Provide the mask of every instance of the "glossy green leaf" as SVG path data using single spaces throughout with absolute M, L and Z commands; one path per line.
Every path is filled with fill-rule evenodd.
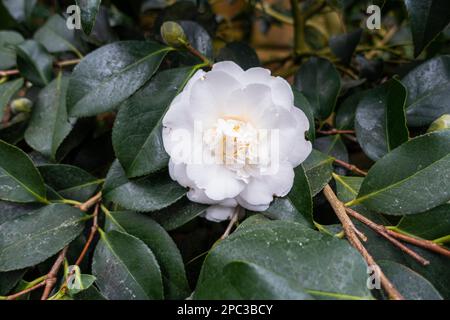
M 68 78 L 59 74 L 59 76 L 43 89 L 39 93 L 37 100 L 33 108 L 30 122 L 24 136 L 26 141 L 33 149 L 50 158 L 55 159 L 58 148 L 70 132 L 73 126 L 68 117 L 66 107 L 66 95 L 69 81 Z
M 313 147 L 324 154 L 337 159 L 341 160 L 345 162 L 349 162 L 349 157 L 347 149 L 342 139 L 341 135 L 337 134 L 339 135 L 326 136 L 318 138 L 314 141 Z
M 286 198 L 295 209 L 301 214 L 308 225 L 313 226 L 313 208 L 311 191 L 309 183 L 304 167 L 300 165 L 294 169 L 295 173 L 294 181 L 292 188 L 286 197 Z
M 305 96 L 311 105 L 316 117 L 322 120 L 327 119 L 333 111 L 340 91 L 341 85 L 340 76 L 332 63 L 325 59 L 321 58 L 310 58 L 306 63 L 302 64 L 298 72 L 295 77 L 295 85 Z
M 0 295 L 7 295 L 17 284 L 22 278 L 26 271 L 26 269 L 20 269 L 22 270 L 17 270 L 6 272 L 1 272 L 0 275 Z
M 112 137 L 115 154 L 123 167 L 128 177 L 136 177 L 157 171 L 167 166 L 168 156 L 164 148 L 162 138 L 162 119 L 170 104 L 177 94 L 181 91 L 188 80 L 199 67 L 195 66 L 168 70 L 160 72 L 146 85 L 123 103 L 115 121 Z
M 221 48 L 215 61 L 233 61 L 245 70 L 254 67 L 259 67 L 260 63 L 259 59 L 254 49 L 245 43 L 243 42 L 231 42 L 226 44 L 223 48 Z
M 2 0 L 3 5 L 6 9 L 12 18 L 18 22 L 25 22 L 30 16 L 36 4 L 37 0 Z
M 383 260 L 378 262 L 380 267 L 388 278 L 403 296 L 406 300 L 442 300 L 442 297 L 429 281 L 416 272 L 401 264 L 391 261 Z
M 406 105 L 407 123 L 411 126 L 426 126 L 442 115 L 450 113 L 450 105 L 447 103 L 450 98 L 450 56 L 447 55 L 434 58 L 420 65 L 408 73 L 401 81 L 407 89 L 408 95 Z
M 25 40 L 21 34 L 14 31 L 0 31 L 0 70 L 12 68 L 16 65 L 16 57 L 15 46 L 20 44 Z
M 6 143 L 0 140 L 0 199 L 19 202 L 30 202 L 37 201 L 46 203 L 46 190 L 41 176 L 29 157 L 21 150 L 16 147 Z
M 18 69 L 22 75 L 34 84 L 38 86 L 45 86 L 51 81 L 52 75 L 53 58 L 42 45 L 34 40 L 26 40 L 26 41 L 17 46 L 16 45 L 17 63 Z
M 315 129 L 314 112 L 310 104 L 306 98 L 297 88 L 293 87 L 292 88 L 294 96 L 294 104 L 295 106 L 303 111 L 308 119 L 309 123 L 309 129 L 307 135 L 308 140 L 312 142 L 315 138 Z
M 348 97 L 341 103 L 339 108 L 336 113 L 336 128 L 340 130 L 352 130 L 354 127 L 354 121 L 357 107 L 361 99 L 365 96 L 366 92 L 362 91 L 353 94 Z
M 54 53 L 69 51 L 74 53 L 80 58 L 83 56 L 80 52 L 81 47 L 81 43 L 74 30 L 67 28 L 66 24 L 66 20 L 59 15 L 54 15 L 50 17 L 42 27 L 38 29 L 34 35 L 34 39 L 43 45 L 49 52 Z
M 34 210 L 38 209 L 42 205 L 35 203 L 25 204 L 21 203 L 5 201 L 0 201 L 0 224 L 4 223 L 4 222 L 9 220 L 13 220 L 23 215 L 26 215 L 34 212 Z
M 67 107 L 70 115 L 80 117 L 89 116 L 112 110 L 142 86 L 156 71 L 162 60 L 170 49 L 154 42 L 146 41 L 130 41 L 117 42 L 103 46 L 89 54 L 75 67 L 69 83 L 70 90 L 67 95 Z
M 74 200 L 82 202 L 87 201 L 95 193 L 102 181 L 92 175 L 84 170 L 74 166 L 62 164 L 51 164 L 49 165 L 43 165 L 38 167 L 41 174 L 44 179 L 45 183 L 61 196 L 66 199 Z
M 31 215 L 26 215 L 14 220 L 8 221 L 0 225 L 0 271 L 9 271 L 35 265 L 47 259 L 55 254 L 74 239 L 82 232 L 84 224 L 85 216 L 81 211 L 70 206 L 59 204 L 53 204 L 44 207 Z
M 160 267 L 164 286 L 165 297 L 169 299 L 184 299 L 190 295 L 190 291 L 187 280 L 182 257 L 176 245 L 168 234 L 160 225 L 150 218 L 143 214 L 132 212 L 123 212 L 111 212 L 111 218 L 112 222 L 111 227 L 119 231 L 123 231 L 136 237 L 143 241 L 150 249 L 153 253 Z
M 347 33 L 337 35 L 330 38 L 329 43 L 330 48 L 333 54 L 341 60 L 345 64 L 349 64 L 351 60 L 353 54 L 361 38 L 362 33 L 362 29 L 358 29 L 354 31 Z
M 394 215 L 412 214 L 426 211 L 450 200 L 450 131 L 438 131 L 417 137 L 397 148 L 375 163 L 364 180 L 358 195 L 353 204 L 360 203 L 372 210 Z
M 233 286 L 225 272 L 225 268 L 230 262 L 239 261 L 254 264 L 285 279 L 285 282 L 294 283 L 303 288 L 305 292 L 317 298 L 356 299 L 370 299 L 370 293 L 366 286 L 366 266 L 360 255 L 347 242 L 325 235 L 294 222 L 273 221 L 268 223 L 257 224 L 236 232 L 213 248 L 206 257 L 194 295 L 195 299 L 238 299 L 242 297 L 240 291 Z
M 399 81 L 394 78 L 384 84 L 373 89 L 366 93 L 359 103 L 356 111 L 355 124 L 356 135 L 359 143 L 366 155 L 375 161 L 408 140 L 409 133 L 406 124 L 404 107 L 406 98 L 406 89 Z
M 101 0 L 76 0 L 76 3 L 79 7 L 81 12 L 80 13 L 81 22 L 84 33 L 88 35 L 90 34 L 95 24 L 97 13 L 98 13 L 101 2 Z
M 117 161 L 112 165 L 105 182 L 103 193 L 105 199 L 116 203 L 127 209 L 144 212 L 159 210 L 168 206 L 174 203 L 186 194 L 186 189 L 182 188 L 179 184 L 171 179 L 167 173 L 159 173 L 135 180 L 128 180 L 123 169 Z
M 24 79 L 20 78 L 19 79 L 1 84 L 0 85 L 0 119 L 4 119 L 3 118 L 4 111 L 8 104 L 10 100 L 14 95 L 23 85 L 23 80 Z
M 190 44 L 196 49 L 203 55 L 209 58 L 212 58 L 213 50 L 211 37 L 205 29 L 199 24 L 193 21 L 182 20 L 180 21 L 176 21 L 180 24 L 184 31 Z
M 410 21 L 414 45 L 414 55 L 417 57 L 423 50 L 450 22 L 450 3 L 446 0 L 405 0 L 405 2 Z
M 313 149 L 311 153 L 302 165 L 303 165 L 310 185 L 312 197 L 320 192 L 327 183 L 331 180 L 333 169 L 333 163 L 334 159 L 326 155 L 319 151 Z
M 101 232 L 101 238 L 94 252 L 92 268 L 93 275 L 97 278 L 96 282 L 102 294 L 108 299 L 131 300 L 151 300 L 163 298 L 163 288 L 160 269 L 153 253 L 145 244 L 142 240 L 128 234 L 113 230 L 107 233 Z
M 237 291 L 242 299 L 249 300 L 276 300 L 280 299 L 285 300 L 309 300 L 314 299 L 307 293 L 296 282 L 291 282 L 283 276 L 271 271 L 265 269 L 255 264 L 238 261 L 234 261 L 225 266 L 224 273 L 232 287 Z

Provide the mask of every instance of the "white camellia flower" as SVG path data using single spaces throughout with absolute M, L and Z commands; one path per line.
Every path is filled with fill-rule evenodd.
M 165 149 L 170 156 L 169 171 L 171 178 L 190 190 L 187 195 L 191 201 L 210 205 L 206 212 L 206 218 L 213 221 L 221 221 L 229 218 L 237 206 L 256 211 L 262 211 L 267 209 L 275 196 L 284 197 L 292 188 L 294 177 L 294 168 L 304 161 L 312 150 L 311 143 L 305 139 L 305 133 L 309 128 L 309 122 L 304 113 L 294 105 L 293 93 L 290 86 L 283 78 L 271 76 L 270 71 L 263 68 L 252 68 L 244 71 L 235 63 L 227 61 L 214 64 L 210 72 L 197 71 L 188 82 L 183 90 L 173 101 L 163 119 L 163 140 Z

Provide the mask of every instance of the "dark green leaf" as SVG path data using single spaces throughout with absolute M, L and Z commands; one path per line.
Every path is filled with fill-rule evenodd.
M 101 232 L 101 238 L 95 250 L 93 259 L 92 270 L 93 274 L 97 278 L 96 282 L 101 292 L 106 298 L 114 300 L 138 300 L 159 299 L 163 299 L 163 288 L 160 269 L 154 255 L 144 242 L 128 234 L 113 230 L 107 233 Z
M 101 0 L 76 0 L 76 4 L 80 7 L 81 18 L 81 22 L 84 33 L 88 35 L 90 34 L 95 23 L 97 14 L 98 13 L 101 2 Z
M 98 179 L 82 169 L 74 166 L 62 164 L 44 165 L 38 167 L 39 170 L 44 179 L 45 183 L 49 186 L 61 196 L 65 198 L 82 202 L 87 201 L 95 192 L 101 183 L 103 181 Z
M 326 155 L 319 151 L 313 149 L 311 153 L 302 165 L 303 165 L 310 185 L 312 197 L 320 192 L 323 188 L 331 179 L 333 170 L 333 166 L 332 166 L 334 159 Z
M 4 201 L 0 201 L 0 224 L 4 223 L 4 222 L 9 220 L 13 220 L 23 215 L 26 215 L 32 213 L 42 205 L 34 203 L 32 204 L 25 204 L 13 202 Z
M 300 165 L 294 169 L 295 173 L 294 182 L 291 190 L 286 197 L 287 200 L 289 200 L 291 205 L 303 216 L 304 220 L 309 226 L 313 227 L 313 214 L 312 216 L 313 208 L 311 191 L 308 179 L 303 165 Z
M 367 156 L 376 161 L 392 150 L 408 140 L 408 130 L 406 126 L 405 111 L 406 89 L 398 80 L 394 78 L 384 84 L 369 91 L 365 95 L 360 101 L 357 108 L 355 122 L 355 128 L 358 141 Z
M 174 203 L 186 194 L 186 189 L 182 188 L 179 184 L 171 179 L 167 173 L 158 173 L 142 178 L 135 180 L 128 180 L 118 160 L 112 165 L 105 182 L 103 193 L 105 199 L 116 203 L 127 209 L 144 212 L 159 210 L 168 206 Z
M 288 300 L 309 300 L 314 299 L 307 293 L 295 282 L 290 281 L 282 275 L 276 273 L 265 269 L 255 264 L 241 261 L 234 261 L 225 266 L 224 271 L 225 275 L 228 279 L 229 283 L 237 290 L 241 298 L 247 300 L 275 300 L 279 299 Z
M 53 58 L 42 45 L 34 40 L 27 40 L 16 47 L 17 59 L 17 65 L 22 76 L 23 76 L 36 85 L 41 86 L 47 85 L 50 81 L 52 77 Z
M 353 204 L 360 203 L 372 210 L 394 215 L 407 214 L 412 214 L 426 211 L 450 200 L 450 131 L 438 131 L 414 138 L 386 155 L 373 166 L 364 180 L 358 195 Z
M 448 102 L 450 99 L 450 56 L 441 56 L 430 60 L 417 67 L 407 74 L 402 80 L 408 92 L 406 107 L 407 121 L 409 126 L 424 126 L 429 124 L 442 115 L 450 113 L 450 105 Z
M 314 143 L 313 147 L 324 154 L 337 159 L 341 160 L 345 162 L 349 162 L 349 157 L 347 149 L 340 135 L 331 135 L 333 136 L 328 136 L 317 138 Z
M 21 34 L 14 31 L 0 31 L 0 69 L 8 69 L 14 67 L 16 64 L 16 57 L 15 46 L 21 44 L 24 40 Z
M 3 5 L 11 16 L 15 20 L 19 22 L 25 22 L 30 16 L 37 1 L 38 0 L 2 0 Z
M 17 270 L 6 272 L 1 272 L 0 275 L 0 295 L 7 295 L 17 284 L 22 278 L 26 271 L 26 269 L 20 269 L 22 270 Z
M 312 108 L 310 104 L 304 95 L 294 87 L 292 87 L 293 92 L 294 96 L 294 104 L 295 106 L 303 111 L 308 119 L 309 123 L 308 140 L 312 142 L 314 141 L 315 137 L 315 130 L 314 113 Z
M 203 55 L 211 59 L 213 53 L 212 42 L 211 38 L 207 31 L 199 24 L 193 21 L 189 21 L 177 21 L 183 29 L 188 39 L 189 43 Z
M 250 46 L 243 42 L 232 42 L 227 44 L 221 49 L 220 49 L 219 53 L 216 59 L 217 62 L 222 61 L 232 61 L 239 65 L 239 66 L 245 70 L 249 69 L 249 68 L 261 66 L 260 65 L 259 59 L 254 49 L 250 47 Z
M 54 15 L 47 20 L 47 22 L 39 29 L 38 29 L 34 35 L 34 39 L 43 45 L 49 52 L 54 53 L 60 52 L 71 51 L 81 58 L 82 56 L 80 52 L 81 46 L 80 40 L 76 37 L 75 30 L 70 30 L 66 25 L 66 21 L 59 15 Z
M 31 215 L 22 216 L 15 220 L 8 221 L 0 225 L 0 271 L 9 271 L 35 265 L 45 260 L 55 254 L 74 239 L 82 232 L 85 218 L 85 216 L 81 211 L 70 206 L 59 204 L 53 204 L 44 207 Z
M 121 41 L 101 47 L 88 55 L 76 66 L 69 82 L 70 89 L 67 95 L 67 108 L 71 116 L 88 116 L 112 110 L 142 86 L 155 73 L 163 58 L 170 49 L 154 42 L 144 41 Z
M 163 145 L 162 136 L 162 119 L 170 104 L 177 94 L 181 91 L 188 80 L 198 67 L 189 67 L 169 70 L 160 72 L 146 85 L 135 94 L 123 103 L 115 121 L 112 137 L 115 154 L 123 167 L 128 177 L 136 177 L 157 171 L 167 166 L 168 158 Z
M 31 119 L 28 127 L 25 133 L 25 140 L 33 149 L 50 158 L 55 159 L 58 148 L 70 132 L 73 126 L 69 121 L 66 108 L 66 95 L 69 81 L 66 77 L 59 74 L 57 78 L 44 88 L 39 94 L 35 105 L 32 111 Z
M 450 3 L 446 0 L 405 0 L 406 7 L 408 11 L 411 26 L 414 45 L 414 55 L 417 57 L 423 50 L 450 22 Z
M 23 85 L 23 79 L 21 78 L 16 80 L 7 82 L 2 84 L 0 84 L 0 119 L 4 119 L 3 118 L 4 111 L 8 104 L 10 100 L 14 95 Z
M 6 143 L 0 140 L 0 199 L 19 202 L 30 202 L 37 201 L 46 203 L 46 190 L 42 178 L 30 159 L 24 152 L 16 147 Z
M 183 299 L 190 295 L 190 291 L 186 277 L 183 261 L 179 251 L 176 245 L 166 231 L 156 222 L 145 215 L 133 212 L 111 212 L 112 219 L 111 227 L 119 231 L 123 231 L 136 237 L 143 241 L 150 249 L 154 254 L 161 269 L 162 278 L 164 286 L 165 297 L 169 299 Z
M 302 64 L 298 72 L 295 77 L 295 85 L 306 97 L 311 105 L 316 117 L 323 120 L 327 119 L 333 111 L 339 94 L 341 85 L 340 80 L 340 76 L 332 63 L 325 59 L 321 58 L 310 58 L 306 63 Z
M 353 53 L 357 46 L 360 40 L 362 33 L 362 29 L 356 29 L 358 30 L 351 32 L 330 37 L 329 44 L 330 48 L 334 55 L 340 59 L 344 64 L 349 64 L 351 60 Z
M 226 267 L 230 262 L 239 261 L 256 265 L 283 278 L 285 282 L 294 283 L 303 288 L 305 292 L 317 298 L 356 299 L 367 299 L 371 297 L 366 285 L 366 266 L 362 258 L 347 242 L 325 235 L 294 222 L 273 221 L 253 225 L 236 232 L 213 248 L 205 260 L 194 296 L 197 299 L 237 299 L 241 297 L 240 291 L 234 287 L 224 272 Z
M 336 128 L 340 130 L 352 130 L 354 127 L 354 121 L 357 107 L 361 99 L 366 93 L 365 91 L 361 91 L 353 94 L 348 97 L 341 103 L 339 108 L 336 114 Z

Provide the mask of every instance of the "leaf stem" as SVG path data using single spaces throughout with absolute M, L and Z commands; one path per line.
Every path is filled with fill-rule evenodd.
M 335 158 L 334 161 L 334 163 L 351 171 L 358 174 L 363 176 L 367 176 L 367 172 L 360 169 L 356 166 Z M 346 205 L 347 207 L 347 204 Z
M 220 240 L 224 240 L 225 239 L 230 235 L 232 228 L 236 223 L 238 220 L 240 211 L 244 209 L 243 208 L 239 206 L 237 206 L 232 215 L 229 223 L 225 231 L 221 237 L 220 236 Z
M 41 300 L 47 300 L 51 292 L 51 291 L 56 283 L 56 280 L 57 274 L 65 258 L 68 249 L 67 245 L 60 253 L 57 258 L 51 269 L 47 275 L 45 280 L 43 283 L 45 284 L 45 288 L 43 293 L 41 297 Z

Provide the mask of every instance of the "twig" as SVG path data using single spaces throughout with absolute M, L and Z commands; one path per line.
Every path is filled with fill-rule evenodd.
M 102 196 L 102 192 L 101 191 L 99 192 L 91 198 L 89 199 L 85 202 L 80 205 L 79 205 L 74 206 L 80 209 L 80 210 L 85 212 L 88 210 L 100 200 Z
M 91 244 L 98 229 L 98 217 L 99 203 L 97 203 L 93 214 L 93 223 L 91 227 L 90 233 L 84 247 L 83 248 L 78 258 L 75 263 L 75 265 L 79 266 L 84 258 Z
M 375 223 L 369 219 L 360 214 L 354 210 L 350 208 L 346 207 L 347 213 L 354 218 L 365 224 L 372 229 L 396 246 L 401 250 L 423 265 L 425 266 L 431 263 L 430 262 L 394 238 L 387 233 L 387 229 L 383 226 Z
M 338 159 L 334 159 L 334 162 L 340 166 L 345 168 L 351 171 L 363 176 L 367 176 L 367 172 L 364 171 L 360 169 L 356 166 L 343 161 Z
M 287 16 L 273 9 L 269 4 L 263 2 L 259 2 L 255 4 L 255 8 L 272 17 L 283 23 L 291 25 L 293 24 L 293 20 L 291 16 Z
M 50 293 L 56 282 L 56 280 L 57 274 L 65 258 L 68 249 L 67 245 L 61 252 L 52 267 L 47 276 L 45 280 L 45 288 L 43 293 L 41 297 L 41 300 L 45 300 L 49 297 Z
M 394 286 L 382 271 L 373 258 L 363 245 L 359 239 L 355 232 L 355 228 L 352 222 L 346 212 L 345 208 L 343 204 L 337 197 L 329 185 L 326 185 L 323 191 L 325 196 L 334 210 L 338 218 L 342 224 L 343 228 L 347 238 L 352 246 L 356 248 L 361 254 L 369 266 L 374 267 L 379 271 L 380 280 L 381 284 L 390 298 L 396 300 L 403 300 L 403 297 Z
M 212 67 L 212 62 L 205 56 L 201 53 L 188 42 L 184 42 L 184 45 L 187 50 L 192 54 L 200 59 L 206 66 L 211 67 Z
M 450 250 L 446 249 L 446 248 L 428 240 L 415 238 L 401 233 L 396 232 L 387 228 L 385 228 L 387 233 L 391 236 L 409 243 L 419 247 L 421 247 L 448 257 L 450 257 Z
M 220 236 L 220 240 L 223 240 L 227 238 L 231 232 L 232 227 L 233 227 L 238 220 L 240 209 L 241 211 L 241 207 L 239 206 L 238 205 L 233 213 L 229 223 L 225 231 L 221 237 Z
M 18 298 L 23 295 L 24 295 L 28 293 L 45 285 L 46 284 L 45 280 L 31 287 L 14 294 L 10 295 L 5 297 L 6 300 L 14 300 Z
M 355 131 L 353 130 L 341 130 L 333 128 L 334 129 L 326 130 L 318 130 L 317 132 L 324 135 L 328 135 L 345 134 L 355 134 Z
M 72 59 L 68 60 L 56 61 L 53 65 L 60 68 L 77 64 L 82 60 L 78 59 Z M 20 72 L 18 69 L 13 69 L 9 70 L 0 70 L 0 77 L 7 76 L 17 75 L 21 73 Z

